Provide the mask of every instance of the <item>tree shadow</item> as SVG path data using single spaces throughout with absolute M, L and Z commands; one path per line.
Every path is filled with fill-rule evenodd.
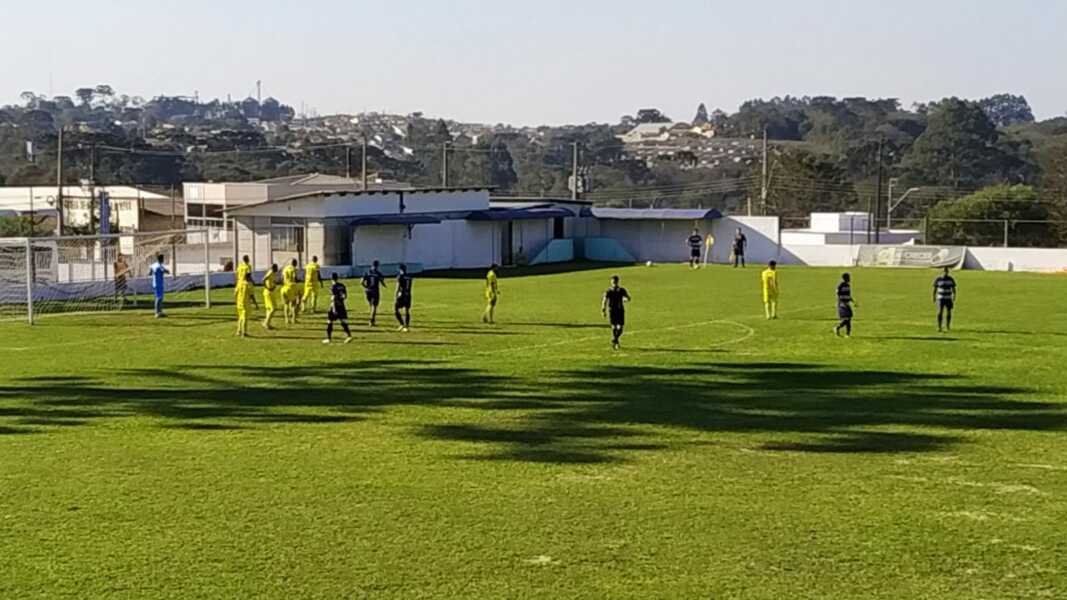
M 626 462 L 642 454 L 681 451 L 709 443 L 707 437 L 723 433 L 751 448 L 772 452 L 893 454 L 940 452 L 968 442 L 970 430 L 1058 431 L 1067 428 L 1067 412 L 1062 404 L 1028 398 L 1036 393 L 1021 387 L 985 385 L 963 377 L 873 369 L 850 370 L 809 363 L 710 363 L 694 361 L 671 367 L 612 365 L 503 375 L 435 360 L 344 360 L 327 365 L 284 366 L 250 372 L 245 366 L 186 365 L 179 369 L 146 368 L 100 371 L 77 376 L 29 377 L 0 386 L 0 435 L 54 433 L 113 419 L 154 418 L 161 429 L 196 431 L 209 435 L 286 424 L 326 427 L 356 426 L 370 419 L 388 419 L 390 408 L 417 406 L 442 410 L 431 424 L 411 426 L 414 440 L 438 445 L 455 459 L 577 464 Z
M 1016 430 L 1047 431 L 1067 429 L 1066 407 L 1055 403 L 1020 399 L 1031 392 L 1023 388 L 979 385 L 958 377 L 877 370 L 840 370 L 812 364 L 703 364 L 677 368 L 614 366 L 556 372 L 545 378 L 554 382 L 549 391 L 528 407 L 533 412 L 516 426 L 502 431 L 499 427 L 439 425 L 425 426 L 420 434 L 427 438 L 477 444 L 483 447 L 481 458 L 527 460 L 570 448 L 590 463 L 590 452 L 601 462 L 624 460 L 635 451 L 618 447 L 619 431 L 647 432 L 649 427 L 692 433 L 667 446 L 683 449 L 699 434 L 722 433 L 751 435 L 753 447 L 766 451 L 825 453 L 909 453 L 942 451 L 966 442 L 967 430 Z M 600 441 L 599 430 L 612 431 L 611 439 Z M 510 406 L 521 410 L 524 401 L 515 399 Z

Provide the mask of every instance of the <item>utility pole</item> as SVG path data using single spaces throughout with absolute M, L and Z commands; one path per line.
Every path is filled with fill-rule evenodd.
M 59 237 L 63 235 L 64 212 L 63 203 L 63 140 L 64 130 L 61 125 L 58 132 L 57 161 L 57 184 L 56 205 L 57 215 L 56 232 Z
M 345 152 L 346 156 L 345 161 L 346 168 L 345 169 L 345 177 L 350 180 L 352 176 L 352 148 L 350 145 L 345 147 Z
M 367 191 L 368 179 L 368 144 L 366 136 L 364 134 L 362 141 L 362 187 L 363 191 Z
M 442 180 L 442 187 L 448 187 L 449 183 L 448 154 L 449 142 L 445 141 L 442 145 L 442 172 L 441 176 Z
M 766 209 L 769 183 L 768 178 L 768 132 L 765 126 L 763 132 L 762 155 L 761 195 L 761 214 L 766 216 Z
M 94 139 L 90 147 L 89 182 L 89 188 L 90 198 L 89 200 L 90 234 L 97 234 L 97 224 L 95 211 L 96 205 L 96 193 L 95 189 L 96 175 L 96 143 Z
M 884 172 L 883 165 L 883 160 L 884 136 L 879 140 L 878 149 L 878 165 L 877 194 L 875 199 L 873 219 L 874 223 L 875 244 L 880 243 L 880 234 L 879 217 L 881 209 L 881 197 L 883 186 L 883 176 Z
M 579 195 L 578 191 L 579 187 L 579 145 L 577 141 L 572 144 L 572 174 L 571 197 L 572 200 L 579 200 Z

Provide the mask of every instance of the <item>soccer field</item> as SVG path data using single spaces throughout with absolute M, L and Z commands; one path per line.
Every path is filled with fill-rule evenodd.
M 151 311 L 43 317 L 36 326 L 0 323 L 0 598 L 1003 598 L 1067 598 L 1067 276 L 962 271 L 953 333 L 937 334 L 929 270 L 853 270 L 853 292 L 858 302 L 853 339 L 834 338 L 836 269 L 781 268 L 780 320 L 764 320 L 757 267 L 690 270 L 679 264 L 515 276 L 503 270 L 497 326 L 483 326 L 481 278 L 416 278 L 412 332 L 396 332 L 390 304 L 371 331 L 357 282 L 349 282 L 354 343 L 321 345 L 324 320 L 310 317 L 271 333 L 250 324 L 251 339 L 235 339 L 232 290 L 216 290 L 214 308 L 176 307 L 164 321 L 151 319 Z M 633 296 L 621 352 L 613 352 L 599 301 L 614 272 Z

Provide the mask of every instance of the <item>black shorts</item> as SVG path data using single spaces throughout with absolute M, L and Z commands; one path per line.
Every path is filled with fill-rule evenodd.
M 345 307 L 331 306 L 327 316 L 329 321 L 333 322 L 334 321 L 340 320 L 344 321 L 347 320 L 347 311 Z
M 367 302 L 369 305 L 377 307 L 380 303 L 380 295 L 379 291 L 375 290 L 366 290 L 365 294 Z
M 737 257 L 743 257 L 744 255 L 744 250 L 741 248 L 735 247 L 733 250 L 733 254 Z
M 938 302 L 940 308 L 951 310 L 954 308 L 954 301 L 951 299 L 940 299 Z
M 395 302 L 395 307 L 398 309 L 410 309 L 412 302 L 412 297 L 409 295 L 401 295 L 396 297 Z
M 692 248 L 691 251 L 691 258 L 697 259 L 700 258 L 700 249 L 698 248 Z
M 114 285 L 115 293 L 118 294 L 128 293 L 129 290 L 127 282 L 125 279 L 115 279 Z
M 620 326 L 625 325 L 625 310 L 611 310 L 609 313 L 609 318 L 611 325 L 615 326 L 616 325 Z
M 837 308 L 838 316 L 841 319 L 851 319 L 853 316 L 853 311 L 851 306 L 847 304 L 839 304 Z

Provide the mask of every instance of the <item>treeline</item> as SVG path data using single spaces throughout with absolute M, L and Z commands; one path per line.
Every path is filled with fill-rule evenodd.
M 713 127 L 717 137 L 758 142 L 766 129 L 770 142 L 767 195 L 763 203 L 761 161 L 727 162 L 713 169 L 693 167 L 692 153 L 680 152 L 650 164 L 629 154 L 618 136 L 640 123 L 673 123 L 656 109 L 644 109 L 615 123 L 523 129 L 496 127 L 476 136 L 465 135 L 460 125 L 413 115 L 408 120 L 403 156 L 374 145 L 368 149 L 370 170 L 384 177 L 425 185 L 440 184 L 446 152 L 450 185 L 492 185 L 503 195 L 567 195 L 574 143 L 580 147 L 580 179 L 589 198 L 606 204 L 653 203 L 659 206 L 713 206 L 729 210 L 745 209 L 755 199 L 754 210 L 796 219 L 816 210 L 865 210 L 879 189 L 887 195 L 891 179 L 898 197 L 908 189 L 918 189 L 896 214 L 902 219 L 918 218 L 943 201 L 947 207 L 971 191 L 997 185 L 1028 186 L 1049 220 L 1067 217 L 1067 117 L 1037 123 L 1024 97 L 1004 94 L 975 101 L 949 98 L 904 109 L 896 99 L 789 97 L 747 101 L 733 114 L 700 106 L 692 123 Z M 24 105 L 0 108 L 0 182 L 9 185 L 54 185 L 58 127 L 65 126 L 65 179 L 71 184 L 87 178 L 95 144 L 95 176 L 99 183 L 172 185 L 191 180 L 252 180 L 306 172 L 346 173 L 360 158 L 342 145 L 325 143 L 305 127 L 294 127 L 292 109 L 277 101 L 205 102 L 187 98 L 158 98 L 150 101 L 118 95 L 107 86 L 79 89 L 73 98 L 24 96 Z M 702 143 L 694 132 L 692 144 Z

